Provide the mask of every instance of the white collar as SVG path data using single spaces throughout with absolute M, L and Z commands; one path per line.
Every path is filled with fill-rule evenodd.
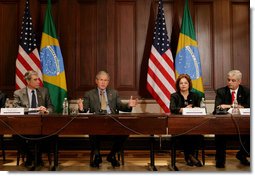
M 230 90 L 231 95 L 233 91 L 234 93 L 235 91 L 236 96 L 239 88 L 239 87 L 235 90 Z

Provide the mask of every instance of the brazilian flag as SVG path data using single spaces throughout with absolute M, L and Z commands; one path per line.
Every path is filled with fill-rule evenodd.
M 179 74 L 187 74 L 191 77 L 192 81 L 193 88 L 192 91 L 197 93 L 201 96 L 199 97 L 204 97 L 204 91 L 202 79 L 202 74 L 201 65 L 197 42 L 193 24 L 188 5 L 188 0 L 186 0 L 185 4 L 184 11 L 181 28 L 181 31 L 179 35 L 178 45 L 176 55 L 175 62 L 176 76 L 177 78 Z
M 52 102 L 55 107 L 55 111 L 59 113 L 62 112 L 62 103 L 65 97 L 67 97 L 67 90 L 65 73 L 63 59 L 60 48 L 58 39 L 57 38 L 55 26 L 52 18 L 51 9 L 51 2 L 52 1 L 48 0 L 48 3 L 45 16 L 42 36 L 40 52 L 40 56 L 42 68 L 43 78 L 44 87 L 48 87 L 51 99 Z

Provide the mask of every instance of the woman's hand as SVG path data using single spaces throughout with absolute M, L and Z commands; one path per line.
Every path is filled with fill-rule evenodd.
M 192 106 L 194 105 L 190 104 L 185 107 L 187 108 L 192 108 Z

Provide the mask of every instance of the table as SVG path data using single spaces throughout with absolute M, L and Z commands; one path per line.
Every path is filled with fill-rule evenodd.
M 123 114 L 106 115 L 84 114 L 76 116 L 64 115 L 44 115 L 42 118 L 42 135 L 59 134 L 71 135 L 78 134 L 103 135 L 129 135 L 133 134 L 140 135 L 150 135 L 151 146 L 150 147 L 150 159 L 149 170 L 157 170 L 155 166 L 154 151 L 154 134 L 166 134 L 167 126 L 167 114 L 139 114 L 125 113 Z M 55 153 L 54 167 L 57 167 L 58 163 L 58 156 L 56 152 Z
M 208 115 L 196 116 L 172 115 L 168 116 L 168 128 L 167 133 L 172 135 L 172 137 L 180 135 L 186 135 L 209 134 L 231 135 L 242 134 L 250 134 L 250 116 L 244 115 L 234 115 L 229 114 L 225 115 Z M 172 147 L 171 158 L 171 162 L 170 169 L 174 170 L 178 170 L 177 166 L 176 165 L 176 153 L 175 142 L 173 142 Z M 204 157 L 203 159 L 203 164 L 204 162 Z
M 186 116 L 180 115 L 172 115 L 168 116 L 168 134 L 172 134 L 172 135 L 185 133 L 186 134 L 223 134 L 232 135 L 237 134 L 239 133 L 237 127 L 239 128 L 241 134 L 250 134 L 250 116 L 244 115 L 234 115 L 229 114 L 225 115 L 212 115 L 190 116 L 184 115 Z
M 0 134 L 13 134 L 32 135 L 40 135 L 41 133 L 42 122 L 41 119 L 41 115 L 0 115 Z
M 124 114 L 104 115 L 89 114 L 69 115 L 50 114 L 46 115 L 26 115 L 16 116 L 0 115 L 0 134 L 12 134 L 35 135 L 78 135 L 82 134 L 99 135 L 134 135 L 132 134 L 141 135 L 148 135 L 151 137 L 150 160 L 150 170 L 156 170 L 154 159 L 154 135 L 170 135 L 174 136 L 182 134 L 222 134 L 226 135 L 246 134 L 250 134 L 250 116 L 236 115 L 213 115 L 191 116 L 175 115 L 160 113 L 122 113 Z M 172 149 L 171 156 L 171 166 L 175 169 L 175 150 Z M 55 152 L 54 157 L 54 168 L 58 167 L 58 157 L 57 152 Z M 55 150 L 57 151 L 57 144 Z

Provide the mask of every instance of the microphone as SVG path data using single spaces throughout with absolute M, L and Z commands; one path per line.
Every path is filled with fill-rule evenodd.
M 117 109 L 115 110 L 108 104 L 106 105 L 108 105 L 110 109 L 112 114 L 119 114 L 118 110 Z
M 107 110 L 104 110 L 100 109 L 98 114 L 101 115 L 106 115 L 107 114 Z

